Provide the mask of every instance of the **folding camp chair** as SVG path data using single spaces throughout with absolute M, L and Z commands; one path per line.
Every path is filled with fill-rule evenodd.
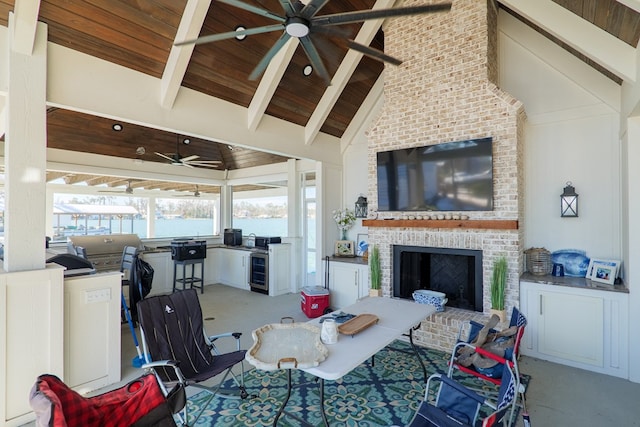
M 143 352 L 147 363 L 142 366 L 153 370 L 167 390 L 169 384 L 179 383 L 185 387 L 189 385 L 203 389 L 211 393 L 210 401 L 216 395 L 223 397 L 245 398 L 248 396 L 244 386 L 244 371 L 243 362 L 246 350 L 240 350 L 240 333 L 236 332 L 209 336 L 205 334 L 202 313 L 196 289 L 188 289 L 168 295 L 159 295 L 144 299 L 137 304 L 143 347 Z M 221 354 L 213 343 L 221 337 L 233 337 L 236 341 L 236 351 Z M 230 373 L 234 379 L 237 387 L 232 394 L 220 389 Z M 217 386 L 211 387 L 199 384 L 218 375 L 224 373 Z M 188 420 L 186 404 L 182 415 L 185 426 Z M 238 363 L 241 373 L 235 374 L 232 370 Z M 206 407 L 206 403 L 193 422 L 194 425 Z
M 407 427 L 436 427 L 473 426 L 482 425 L 483 427 L 502 426 L 509 415 L 509 409 L 515 405 L 516 385 L 515 375 L 508 364 L 503 364 L 502 368 L 501 385 L 499 390 L 497 402 L 493 402 L 485 397 L 467 388 L 443 374 L 434 374 L 428 378 L 424 399 L 410 423 Z M 484 405 L 489 415 L 483 417 L 480 412 Z M 435 392 L 435 397 L 430 394 Z
M 526 386 L 522 384 L 518 365 L 519 349 L 527 322 L 526 318 L 515 306 L 512 311 L 509 327 L 502 331 L 491 328 L 474 321 L 469 321 L 469 330 L 467 339 L 462 339 L 463 332 L 465 325 L 461 326 L 456 345 L 452 352 L 447 376 L 451 378 L 455 369 L 482 379 L 496 385 L 502 385 L 502 365 L 508 364 L 514 372 L 516 389 L 521 399 L 521 406 L 525 408 L 525 398 Z M 467 356 L 475 352 L 479 357 L 495 366 L 489 367 L 482 367 L 477 364 L 463 364 L 461 360 L 463 354 Z M 499 340 L 506 338 L 505 331 L 511 331 L 504 346 L 495 346 L 505 351 L 501 355 L 489 350 L 491 346 L 487 344 L 492 341 L 497 344 Z M 511 413 L 508 426 L 513 418 Z M 515 404 L 512 411 L 515 411 Z
M 166 398 L 153 374 L 146 374 L 117 389 L 92 397 L 84 397 L 70 388 L 54 375 L 45 374 L 38 377 L 30 393 L 29 402 L 36 415 L 36 425 L 54 427 L 115 427 L 126 426 L 141 427 L 145 426 L 170 427 L 176 426 L 172 412 L 180 410 L 186 401 L 184 389 L 176 389 Z

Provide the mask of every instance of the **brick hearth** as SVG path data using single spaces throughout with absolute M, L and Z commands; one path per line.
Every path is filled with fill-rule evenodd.
M 369 131 L 368 173 L 369 187 L 368 201 L 374 216 L 377 205 L 376 152 L 491 136 L 493 140 L 494 186 L 494 211 L 466 212 L 472 220 L 515 220 L 522 225 L 522 136 L 525 114 L 521 103 L 497 87 L 497 11 L 493 2 L 454 0 L 451 12 L 389 20 L 385 25 L 385 50 L 392 56 L 405 59 L 400 67 L 386 66 L 384 89 L 385 103 L 380 116 Z M 394 244 L 451 248 L 479 249 L 483 251 L 484 313 L 450 308 L 429 318 L 414 335 L 419 343 L 450 351 L 460 325 L 472 318 L 483 322 L 489 314 L 489 286 L 493 261 L 502 254 L 508 259 L 507 310 L 519 302 L 519 277 L 522 271 L 523 233 L 522 229 L 440 228 L 431 222 L 423 227 L 415 223 L 410 227 L 368 226 L 369 241 L 380 248 L 383 295 L 392 295 L 392 248 Z M 378 217 L 401 218 L 402 212 L 381 212 Z M 411 212 L 415 215 L 424 215 L 428 212 Z

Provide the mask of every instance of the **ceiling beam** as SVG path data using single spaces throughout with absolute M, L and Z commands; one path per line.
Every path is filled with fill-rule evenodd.
M 377 115 L 383 99 L 384 81 L 384 71 L 382 72 L 374 84 L 343 134 L 341 140 L 341 153 L 343 153 L 360 132 L 361 128 L 366 124 L 370 123 L 373 115 Z
M 502 4 L 569 45 L 570 46 L 626 81 L 636 82 L 636 49 L 630 46 L 617 38 L 550 0 L 498 0 Z
M 639 13 L 640 13 L 640 0 L 617 0 L 617 2 Z
M 30 56 L 33 51 L 37 26 L 40 3 L 40 0 L 21 0 L 15 2 L 14 11 L 14 28 L 11 48 L 14 52 Z
M 334 76 L 330 85 L 325 91 L 305 127 L 305 144 L 309 145 L 313 143 L 321 128 L 350 79 L 361 59 L 364 54 L 349 49 Z M 362 26 L 355 39 L 356 42 L 364 45 L 369 46 L 383 22 L 383 19 L 365 21 Z M 380 9 L 389 8 L 394 5 L 395 0 L 377 0 L 372 9 Z
M 163 108 L 170 109 L 173 105 L 185 74 L 195 46 L 195 44 L 190 44 L 177 47 L 172 46 L 162 77 L 160 84 L 160 103 Z M 176 33 L 175 42 L 198 38 L 212 0 L 188 0 L 186 6 Z
M 273 57 L 264 73 L 248 108 L 248 128 L 251 132 L 256 130 L 287 68 L 297 48 L 299 41 L 297 37 L 291 37 L 279 52 Z

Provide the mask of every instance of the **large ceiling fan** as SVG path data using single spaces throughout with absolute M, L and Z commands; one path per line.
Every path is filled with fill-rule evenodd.
M 445 11 L 451 10 L 451 3 L 446 3 L 395 8 L 370 10 L 353 11 L 335 14 L 316 16 L 320 9 L 327 4 L 329 0 L 312 0 L 306 5 L 299 0 L 279 0 L 284 12 L 284 17 L 265 9 L 245 3 L 240 0 L 218 0 L 224 3 L 273 20 L 279 23 L 254 28 L 242 29 L 200 37 L 196 39 L 177 42 L 175 46 L 208 43 L 232 38 L 276 31 L 283 31 L 281 36 L 260 61 L 249 76 L 249 80 L 256 80 L 265 70 L 271 60 L 292 36 L 298 38 L 314 70 L 329 84 L 331 80 L 324 64 L 310 36 L 319 33 L 332 37 L 339 37 L 347 40 L 347 47 L 377 60 L 397 65 L 403 61 L 392 57 L 379 50 L 356 42 L 350 39 L 343 33 L 331 27 L 332 26 L 362 22 L 367 20 Z
M 194 167 L 204 167 L 217 168 L 222 162 L 218 160 L 196 160 L 201 157 L 197 155 L 191 155 L 186 157 L 182 157 L 179 152 L 180 140 L 180 136 L 177 136 L 176 148 L 176 152 L 171 154 L 166 154 L 155 152 L 155 154 L 167 160 L 169 160 L 172 165 L 184 166 L 193 168 Z M 188 138 L 183 141 L 188 144 Z

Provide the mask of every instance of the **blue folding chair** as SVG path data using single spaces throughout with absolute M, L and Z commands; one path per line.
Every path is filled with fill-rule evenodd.
M 487 427 L 509 425 L 509 419 L 516 401 L 516 378 L 509 364 L 504 364 L 497 401 L 492 401 L 443 374 L 434 374 L 428 378 L 424 399 L 410 423 L 407 427 L 451 427 L 456 426 Z M 486 409 L 483 416 L 482 407 Z

